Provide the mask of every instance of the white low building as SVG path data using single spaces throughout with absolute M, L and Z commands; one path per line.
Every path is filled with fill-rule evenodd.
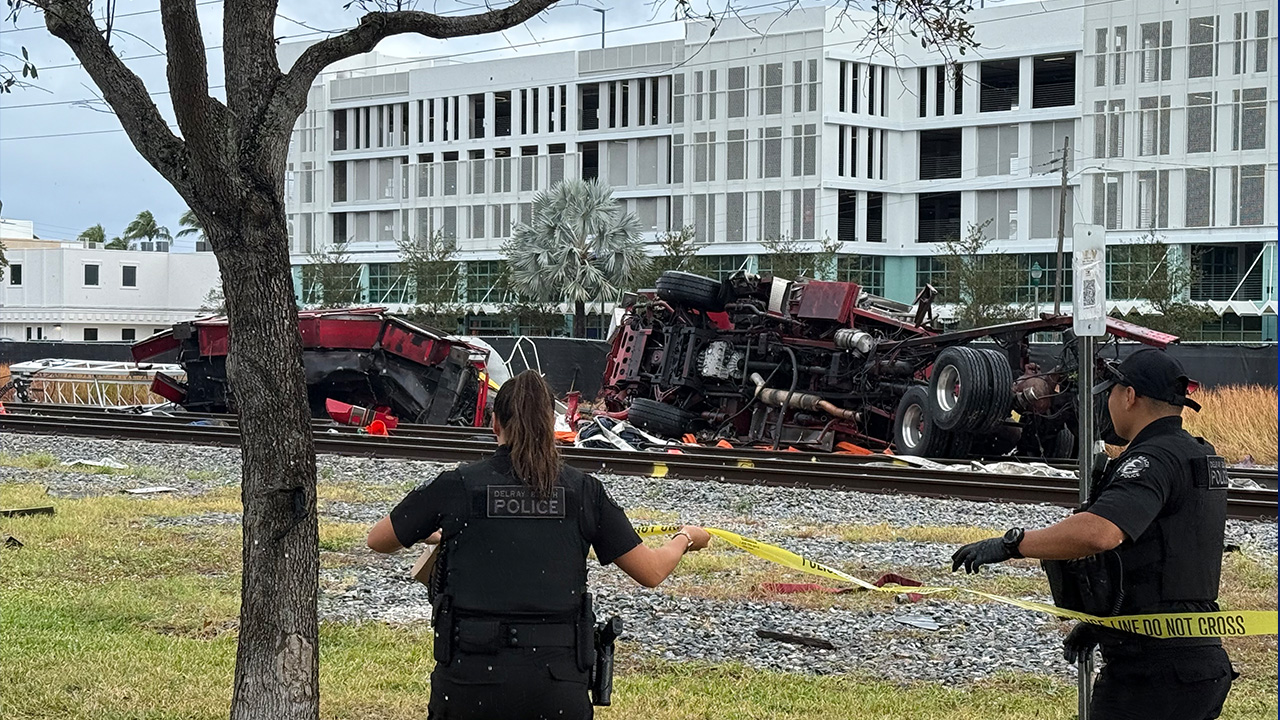
M 131 342 L 202 313 L 200 309 L 211 289 L 219 283 L 215 257 L 206 253 L 168 253 L 84 248 L 81 243 L 38 240 L 29 231 L 30 224 L 3 220 L 5 256 L 9 264 L 0 283 L 0 339 Z

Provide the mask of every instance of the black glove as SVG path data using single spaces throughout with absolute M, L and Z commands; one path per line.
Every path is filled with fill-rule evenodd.
M 1063 658 L 1069 663 L 1074 664 L 1088 655 L 1098 643 L 1098 627 L 1091 624 L 1082 622 L 1076 625 L 1063 641 Z
M 953 573 L 963 566 L 966 572 L 971 574 L 977 572 L 981 566 L 989 564 L 1003 562 L 1015 557 L 1004 537 L 996 537 L 964 545 L 952 555 Z

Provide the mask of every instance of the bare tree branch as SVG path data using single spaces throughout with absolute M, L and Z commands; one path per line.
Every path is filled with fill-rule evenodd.
M 167 56 L 167 77 L 177 122 L 187 143 L 193 149 L 225 138 L 226 111 L 223 105 L 209 95 L 206 55 L 195 0 L 161 0 L 160 7 L 162 24 L 165 36 Z M 204 154 L 213 148 L 200 147 L 198 151 Z
M 307 91 L 317 75 L 326 67 L 337 61 L 370 51 L 383 39 L 399 34 L 414 33 L 437 39 L 470 36 L 498 32 L 522 23 L 555 4 L 558 0 L 519 0 L 509 6 L 471 15 L 448 17 L 421 11 L 407 10 L 387 12 L 371 12 L 363 16 L 357 26 L 342 34 L 316 43 L 304 51 L 287 74 L 278 94 L 278 100 L 300 109 L 305 105 Z
M 150 97 L 142 80 L 119 59 L 91 16 L 89 3 L 78 0 L 32 0 L 29 4 L 42 10 L 47 29 L 70 47 L 112 108 L 131 141 L 145 160 L 180 190 L 189 187 L 185 144 L 173 133 Z

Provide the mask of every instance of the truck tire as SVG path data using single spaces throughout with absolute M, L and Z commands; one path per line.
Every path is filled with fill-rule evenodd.
M 695 309 L 715 312 L 722 311 L 725 303 L 722 285 L 719 281 L 696 274 L 680 271 L 665 271 L 656 282 L 657 295 L 662 299 L 673 304 Z
M 973 445 L 976 439 L 972 434 L 960 432 L 943 432 L 945 439 L 945 448 L 939 456 L 946 459 L 966 460 L 970 457 Z
M 975 431 L 988 432 L 1010 417 L 1013 404 L 1013 389 L 1014 379 L 1012 369 L 1006 355 L 994 349 L 982 349 L 977 351 L 986 359 L 991 375 L 990 392 L 985 419 Z
M 658 435 L 677 438 L 690 431 L 693 424 L 700 419 L 699 414 L 647 398 L 634 398 L 629 406 L 627 420 L 632 424 Z
M 946 433 L 939 429 L 930 416 L 928 405 L 929 392 L 922 386 L 913 386 L 904 393 L 899 402 L 894 416 L 893 427 L 893 440 L 896 453 L 928 458 L 936 456 L 946 447 L 947 441 Z
M 990 394 L 990 371 L 986 359 L 969 347 L 951 347 L 943 350 L 934 362 L 927 394 L 928 408 L 931 419 L 941 429 L 950 431 L 975 429 L 985 417 L 987 407 L 986 402 Z
M 1068 428 L 1063 428 L 1058 431 L 1055 437 L 1052 457 L 1058 459 L 1070 459 L 1078 457 L 1077 448 L 1076 437 L 1073 431 Z

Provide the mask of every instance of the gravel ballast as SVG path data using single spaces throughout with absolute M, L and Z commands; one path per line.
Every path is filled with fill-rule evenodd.
M 642 589 L 614 567 L 601 568 L 590 560 L 589 571 L 599 617 L 622 616 L 628 651 L 675 661 L 738 662 L 779 671 L 817 674 L 868 672 L 896 681 L 925 680 L 961 684 L 1011 670 L 1067 678 L 1075 671 L 1060 658 L 1064 622 L 996 603 L 973 603 L 946 594 L 907 604 L 875 604 L 872 610 L 814 609 L 758 598 L 719 600 L 681 592 L 695 578 L 685 577 L 654 590 Z M 615 500 L 638 516 L 720 527 L 781 545 L 818 561 L 854 568 L 867 580 L 902 567 L 937 568 L 941 574 L 955 544 L 906 541 L 849 542 L 812 529 L 831 525 L 946 526 L 1004 528 L 1013 526 L 1038 527 L 1063 519 L 1068 511 L 1053 506 L 994 503 L 610 475 L 599 475 Z M 239 451 L 234 449 L 65 437 L 2 434 L 0 452 L 12 456 L 46 452 L 62 460 L 113 458 L 131 469 L 96 475 L 60 467 L 36 470 L 0 466 L 0 482 L 41 483 L 57 498 L 115 493 L 129 488 L 162 485 L 188 496 L 237 485 L 239 481 Z M 321 573 L 321 617 L 336 621 L 427 622 L 431 613 L 424 587 L 406 577 L 416 551 L 382 557 L 360 548 L 324 555 L 329 559 Z M 387 499 L 453 466 L 417 461 L 323 456 L 318 459 L 320 482 L 379 489 L 375 496 Z M 1227 540 L 1263 562 L 1276 563 L 1277 535 L 1275 522 L 1228 522 Z M 367 525 L 386 513 L 395 501 L 320 501 L 322 518 Z M 178 518 L 153 518 L 155 526 L 234 525 L 239 517 L 228 513 L 206 513 Z M 821 638 L 837 646 L 831 651 L 758 638 L 759 628 Z M 990 567 L 991 577 L 1038 577 L 1040 570 L 1028 564 Z

